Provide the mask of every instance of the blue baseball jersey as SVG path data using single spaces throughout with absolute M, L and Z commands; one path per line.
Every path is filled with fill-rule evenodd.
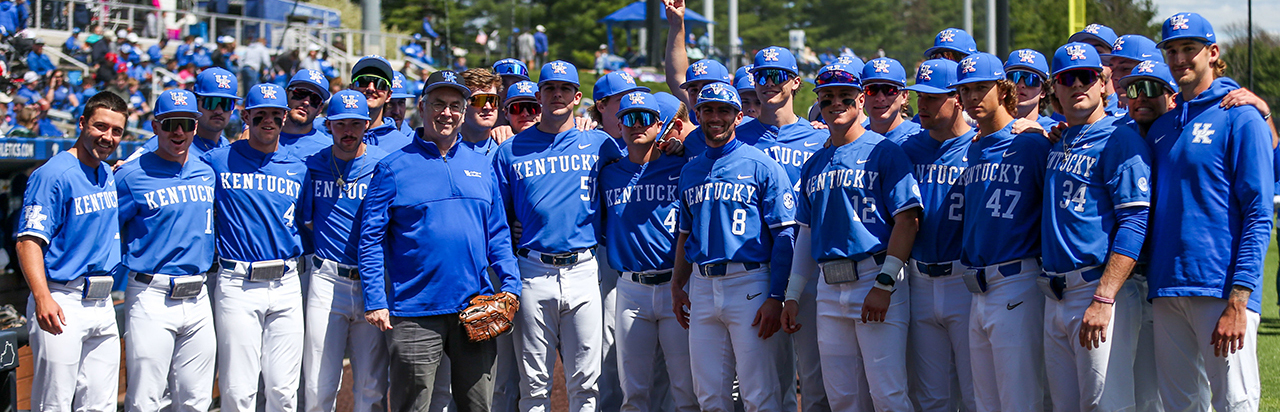
M 491 161 L 496 157 L 498 151 L 499 143 L 495 140 L 491 138 L 486 138 L 478 142 L 472 142 L 462 139 L 460 135 L 456 142 L 484 156 Z
M 116 175 L 124 266 L 133 271 L 151 274 L 178 275 L 190 275 L 203 273 L 211 267 L 215 256 L 214 229 L 214 170 L 207 164 L 190 156 L 185 163 L 169 162 L 152 151 L 120 167 Z
M 689 234 L 685 247 L 687 261 L 700 264 L 734 262 L 749 263 L 770 262 L 774 239 L 769 230 L 795 224 L 796 202 L 791 182 L 780 165 L 762 151 L 734 138 L 721 147 L 711 148 L 691 161 L 682 169 L 679 181 L 680 194 L 679 231 Z
M 900 146 L 874 131 L 868 130 L 852 142 L 844 145 L 823 148 L 803 168 L 797 219 L 799 224 L 812 227 L 813 258 L 821 262 L 837 259 L 863 260 L 887 249 L 895 214 L 921 208 L 920 190 L 912 173 L 910 160 Z
M 760 124 L 764 128 L 770 132 L 761 136 L 754 146 L 763 151 L 782 166 L 793 183 L 793 189 L 799 193 L 800 187 L 800 177 L 803 165 L 826 143 L 830 136 L 830 131 L 815 129 L 807 120 L 799 119 L 794 123 L 780 127 Z
M 1109 116 L 1113 116 L 1118 117 L 1127 115 L 1127 109 L 1120 107 L 1119 104 L 1118 94 L 1111 94 L 1106 97 L 1106 102 L 1105 113 Z
M 971 144 L 966 155 L 969 164 L 961 179 L 965 198 L 962 251 L 962 262 L 969 266 L 987 266 L 1019 259 L 1040 256 L 1040 221 L 1042 213 L 1040 203 L 1043 190 L 1045 169 L 1050 143 L 1043 135 L 1036 133 L 1013 134 L 1011 122 L 1001 130 L 983 137 Z
M 71 152 L 61 152 L 49 159 L 47 163 L 34 171 L 30 177 L 23 198 L 23 209 L 16 237 L 33 236 L 46 242 L 44 253 L 46 278 L 56 281 L 67 282 L 85 275 L 101 275 L 115 270 L 120 263 L 120 246 L 118 208 L 115 179 L 111 167 L 102 162 L 93 167 L 83 164 Z
M 904 121 L 893 129 L 882 135 L 895 144 L 900 145 L 910 137 L 918 133 L 923 129 L 916 121 Z
M 333 137 L 326 132 L 313 127 L 310 132 L 303 134 L 293 134 L 281 132 L 278 143 L 280 149 L 288 151 L 300 159 L 304 159 L 333 145 Z
M 1045 131 L 1049 131 L 1053 127 L 1055 126 L 1060 122 L 1048 116 L 1040 116 L 1037 118 L 1037 122 Z
M 706 151 L 708 147 L 705 140 L 705 136 L 700 126 L 693 129 L 685 138 L 682 142 L 685 148 L 685 154 L 691 158 L 700 155 Z
M 400 131 L 399 127 L 395 124 L 394 120 L 388 117 L 384 117 L 382 125 L 377 127 L 368 129 L 363 139 L 366 144 L 379 147 L 390 154 L 402 148 L 411 142 L 411 138 Z
M 501 145 L 494 161 L 494 167 L 507 209 L 524 227 L 519 246 L 544 253 L 565 253 L 593 247 L 597 244 L 595 236 L 597 220 L 593 189 L 593 179 L 601 148 L 611 138 L 602 131 L 584 131 L 573 129 L 556 134 L 545 133 L 532 126 Z
M 1061 139 L 1053 145 L 1047 160 L 1048 167 L 1043 194 L 1041 236 L 1043 267 L 1047 271 L 1060 273 L 1106 264 L 1118 226 L 1116 210 L 1133 207 L 1149 207 L 1151 199 L 1150 184 L 1151 175 L 1149 147 L 1136 132 L 1120 124 L 1117 117 L 1105 116 L 1093 124 L 1073 126 L 1064 131 Z
M 735 129 L 735 139 L 752 146 L 756 145 L 761 138 L 777 136 L 778 127 L 767 125 L 754 118 L 744 116 L 743 120 L 739 124 Z M 683 142 L 686 148 L 686 153 L 690 156 L 698 156 L 705 152 L 709 147 L 706 142 L 704 133 L 700 126 L 692 130 Z
M 212 167 L 215 173 L 215 223 L 217 251 L 220 258 L 248 262 L 294 258 L 304 253 L 295 217 L 307 169 L 302 160 L 286 151 L 263 153 L 249 146 L 248 141 L 243 140 L 205 154 L 202 159 Z
M 1200 296 L 1227 298 L 1234 285 L 1250 288 L 1253 292 L 1247 308 L 1260 313 L 1262 272 L 1270 237 L 1274 183 L 1270 130 L 1255 108 L 1244 106 L 1223 109 L 1218 107 L 1222 97 L 1240 87 L 1229 78 L 1216 78 L 1210 88 L 1189 102 L 1178 96 L 1178 107 L 1158 119 L 1146 136 L 1152 147 L 1153 166 L 1156 170 L 1149 233 L 1151 259 L 1148 278 L 1150 290 L 1149 297 Z
M 670 269 L 674 267 L 674 246 L 679 219 L 678 184 L 682 168 L 687 164 L 688 158 L 681 156 L 669 156 L 664 154 L 646 164 L 637 164 L 626 158 L 602 167 L 597 182 L 600 203 L 601 228 L 610 266 L 618 270 L 637 272 Z
M 368 191 L 376 164 L 388 154 L 375 146 L 366 146 L 365 154 L 349 161 L 333 157 L 332 145 L 311 156 L 305 162 L 308 169 L 306 183 L 300 199 L 300 213 L 302 221 L 313 228 L 310 232 L 317 256 L 348 265 L 356 265 L 358 261 L 358 248 L 359 232 L 356 217 Z M 337 184 L 337 178 L 342 176 L 344 187 Z
M 914 175 L 921 191 L 922 214 L 919 232 L 912 249 L 911 258 L 927 263 L 940 263 L 953 261 L 961 259 L 961 250 L 965 201 L 964 185 L 960 182 L 968 164 L 967 152 L 977 130 L 971 129 L 968 133 L 942 142 L 932 138 L 927 130 L 923 130 L 904 141 L 901 146 L 914 168 Z

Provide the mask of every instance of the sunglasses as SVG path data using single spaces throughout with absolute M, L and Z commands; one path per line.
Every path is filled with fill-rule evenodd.
M 792 74 L 790 72 L 780 69 L 775 69 L 767 68 L 765 69 L 761 69 L 755 72 L 757 83 L 763 85 L 766 81 L 771 82 L 776 85 L 784 83 L 788 81 L 792 78 Z
M 203 97 L 200 102 L 201 108 L 211 111 L 220 109 L 227 112 L 233 111 L 236 103 L 236 99 L 221 97 Z
M 196 119 L 187 117 L 172 117 L 159 120 L 161 130 L 165 132 L 174 132 L 180 130 L 188 132 L 194 131 L 197 121 Z
M 1087 69 L 1081 69 L 1079 70 L 1070 70 L 1059 73 L 1055 77 L 1055 81 L 1060 85 L 1069 87 L 1074 85 L 1077 80 L 1084 86 L 1089 86 L 1098 80 L 1099 76 L 1097 72 Z
M 1129 99 L 1136 99 L 1140 97 L 1150 98 L 1154 98 L 1162 96 L 1166 93 L 1165 86 L 1159 82 L 1151 80 L 1137 80 L 1130 83 L 1126 88 L 1126 94 Z
M 1032 72 L 1019 70 L 1007 72 L 1008 79 L 1014 83 L 1017 84 L 1021 83 L 1028 87 L 1040 87 L 1043 81 L 1040 75 Z
M 508 108 L 508 113 L 519 115 L 524 114 L 532 116 L 536 115 L 540 113 L 540 104 L 533 102 L 516 102 L 511 104 Z
M 894 85 L 878 84 L 865 86 L 866 94 L 871 97 L 877 96 L 882 94 L 889 97 L 896 97 L 901 91 L 899 87 Z
M 528 70 L 524 67 L 515 63 L 505 63 L 494 68 L 498 75 L 509 75 L 528 76 Z
M 352 83 L 355 88 L 365 88 L 372 87 L 377 90 L 384 91 L 390 90 L 390 84 L 386 79 L 379 76 L 368 74 L 362 74 L 364 75 L 359 75 L 354 78 Z
M 493 107 L 497 107 L 499 98 L 497 94 L 478 94 L 470 97 L 470 105 L 476 108 L 483 108 L 487 105 L 492 105 Z
M 626 113 L 620 118 L 622 125 L 626 127 L 648 127 L 658 122 L 658 116 L 651 112 L 638 110 Z
M 291 100 L 306 101 L 313 107 L 319 107 L 322 102 L 321 96 L 311 91 L 300 88 L 296 88 L 289 91 L 289 97 Z
M 824 86 L 830 84 L 842 84 L 859 85 L 860 81 L 856 76 L 848 72 L 837 70 L 832 70 L 821 74 L 814 80 L 815 86 Z

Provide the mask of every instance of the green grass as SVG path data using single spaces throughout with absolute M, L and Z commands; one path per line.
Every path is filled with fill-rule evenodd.
M 1257 351 L 1262 385 L 1261 411 L 1280 411 L 1280 398 L 1277 394 L 1280 390 L 1280 315 L 1277 308 L 1277 293 L 1275 285 L 1279 254 L 1273 228 L 1272 242 L 1266 258 L 1263 287 L 1264 293 L 1261 321 L 1258 333 L 1258 347 Z

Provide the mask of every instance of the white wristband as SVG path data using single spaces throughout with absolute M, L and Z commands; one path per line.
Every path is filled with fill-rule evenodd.
M 902 271 L 904 264 L 900 259 L 892 255 L 887 255 L 882 266 L 880 273 L 889 275 L 894 278 L 894 280 L 899 282 L 903 280 Z

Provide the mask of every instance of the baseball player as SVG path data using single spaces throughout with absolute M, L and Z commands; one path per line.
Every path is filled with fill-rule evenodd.
M 393 119 L 393 124 L 397 125 L 400 132 L 406 136 L 413 136 L 415 130 L 411 125 L 407 114 L 407 110 L 409 103 L 415 96 L 408 91 L 408 80 L 400 71 L 393 72 L 392 85 L 392 94 L 386 106 L 386 116 Z
M 279 150 L 278 138 L 288 107 L 284 89 L 273 83 L 252 86 L 246 98 L 244 117 L 249 125 L 249 138 L 204 154 L 201 159 L 211 165 L 216 174 L 214 227 L 220 267 L 214 289 L 215 321 L 218 331 L 218 370 L 222 409 L 228 411 L 250 411 L 255 409 L 259 376 L 264 384 L 267 409 L 290 411 L 296 409 L 304 336 L 302 293 L 297 266 L 303 249 L 295 217 L 307 170 L 303 161 L 287 151 Z
M 1089 24 L 1082 30 L 1070 36 L 1067 41 L 1084 43 L 1094 47 L 1099 56 L 1112 53 L 1114 43 L 1119 39 L 1114 30 L 1107 26 L 1099 24 Z M 1112 74 L 1110 66 L 1104 66 L 1104 75 L 1102 80 L 1105 88 L 1104 95 L 1106 99 L 1106 114 L 1114 116 L 1123 116 L 1125 109 L 1120 105 L 1112 79 Z
M 1050 151 L 1045 183 L 1041 236 L 1044 273 L 1039 280 L 1046 297 L 1044 338 L 1046 369 L 1055 411 L 1104 411 L 1129 410 L 1135 407 L 1133 374 L 1141 312 L 1137 285 L 1128 279 L 1142 247 L 1150 199 L 1150 150 L 1133 128 L 1118 127 L 1120 118 L 1104 113 L 1102 62 L 1093 48 L 1083 43 L 1067 43 L 1054 53 L 1054 95 L 1069 126 Z
M 757 52 L 750 76 L 757 81 L 753 92 L 761 101 L 757 119 L 742 122 L 735 135 L 735 139 L 752 144 L 778 162 L 786 172 L 793 191 L 797 191 L 801 184 L 801 168 L 823 145 L 831 135 L 828 131 L 816 129 L 805 119 L 798 117 L 794 110 L 795 94 L 802 84 L 794 57 L 787 49 L 773 46 Z M 817 329 L 811 328 L 782 336 L 784 351 L 777 356 L 780 383 L 786 390 L 781 404 L 787 410 L 795 409 L 796 399 L 791 389 L 795 386 L 797 368 L 801 379 L 801 398 L 805 401 L 804 412 L 831 410 L 823 387 L 822 368 L 819 357 Z M 800 298 L 800 323 L 816 322 L 816 283 L 812 288 L 806 287 Z
M 1109 54 L 1100 55 L 1104 64 L 1110 68 L 1111 81 L 1114 86 L 1116 81 L 1130 74 L 1133 68 L 1142 61 L 1149 60 L 1164 62 L 1162 53 L 1153 40 L 1141 35 L 1131 34 L 1121 36 L 1116 39 Z M 1116 90 L 1120 107 L 1128 107 L 1125 90 Z
M 326 123 L 333 134 L 333 143 L 307 159 L 307 180 L 299 204 L 301 219 L 311 230 L 316 248 L 306 304 L 306 333 L 303 357 L 304 402 L 306 411 L 333 411 L 342 375 L 344 356 L 348 348 L 360 348 L 351 352 L 354 404 L 357 411 L 384 410 L 388 380 L 386 343 L 382 332 L 364 320 L 364 297 L 358 265 L 357 240 L 359 236 L 357 214 L 367 192 L 376 165 L 387 153 L 362 141 L 369 121 L 366 101 L 363 94 L 348 89 L 334 95 L 327 109 Z
M 1271 149 L 1267 126 L 1255 108 L 1218 106 L 1223 96 L 1240 86 L 1221 75 L 1225 69 L 1211 24 L 1196 13 L 1177 13 L 1163 23 L 1161 47 L 1180 90 L 1177 103 L 1183 115 L 1158 118 L 1146 136 L 1152 147 L 1155 174 L 1153 196 L 1148 298 L 1153 300 L 1155 344 L 1159 389 L 1165 410 L 1256 410 L 1261 396 L 1255 338 L 1260 320 L 1262 266 L 1271 230 L 1273 175 Z
M 502 80 L 487 69 L 470 69 L 461 73 L 462 80 L 471 92 L 464 120 L 461 126 L 461 143 L 492 160 L 496 153 L 499 142 L 489 137 L 490 133 L 500 116 L 501 100 L 498 90 L 501 88 Z
M 119 336 L 110 294 L 113 284 L 111 273 L 120 263 L 118 204 L 113 171 L 103 162 L 114 153 L 126 128 L 127 102 L 110 92 L 101 92 L 88 99 L 79 122 L 81 133 L 74 146 L 54 156 L 31 174 L 23 198 L 23 209 L 18 225 L 16 250 L 21 270 L 31 292 L 27 304 L 28 331 L 32 353 L 31 410 L 65 410 L 112 411 L 116 409 L 120 353 Z
M 677 221 L 676 197 L 677 181 L 688 158 L 663 154 L 657 142 L 681 134 L 681 121 L 676 119 L 683 105 L 675 96 L 664 93 L 656 95 L 637 90 L 617 97 L 619 109 L 617 115 L 627 147 L 627 158 L 602 166 L 598 180 L 602 238 L 610 265 L 622 272 L 616 287 L 616 311 L 606 312 L 616 316 L 617 357 L 615 361 L 624 398 L 620 410 L 634 412 L 654 410 L 661 406 L 653 404 L 651 393 L 668 389 L 654 386 L 655 362 L 659 346 L 666 363 L 659 367 L 666 371 L 676 411 L 698 411 L 698 402 L 693 390 L 690 366 L 688 333 L 669 310 L 671 295 L 668 288 L 674 263 L 671 259 Z
M 494 167 L 511 218 L 523 225 L 523 231 L 516 249 L 523 288 L 515 325 L 515 345 L 520 357 L 521 411 L 548 410 L 552 368 L 557 350 L 563 359 L 570 410 L 595 411 L 602 352 L 603 323 L 597 264 L 594 260 L 596 221 L 592 187 L 592 173 L 601 147 L 609 138 L 604 132 L 576 130 L 573 121 L 573 110 L 581 100 L 576 66 L 564 61 L 552 61 L 542 67 L 536 96 L 544 109 L 541 122 L 513 137 L 510 143 L 499 146 Z
M 321 72 L 302 68 L 293 76 L 285 89 L 289 106 L 285 123 L 282 127 L 279 140 L 280 147 L 291 152 L 297 157 L 304 159 L 332 145 L 332 138 L 327 131 L 332 129 L 326 128 L 322 130 L 313 126 L 324 105 L 330 96 L 329 82 Z
M 171 404 L 184 411 L 206 411 L 211 403 L 216 349 L 216 338 L 209 296 L 205 287 L 205 275 L 214 261 L 213 210 L 215 175 L 208 165 L 189 155 L 199 113 L 195 95 L 188 91 L 176 89 L 162 92 L 156 99 L 153 126 L 158 138 L 158 149 L 125 164 L 116 172 L 124 266 L 130 271 L 126 299 L 125 357 L 128 380 L 125 405 L 129 411 L 151 411 L 163 409 Z
M 500 77 L 502 81 L 500 86 L 497 91 L 499 96 L 508 96 L 510 91 L 510 87 L 516 83 L 523 81 L 529 81 L 529 71 L 524 62 L 518 59 L 506 58 L 495 62 L 492 67 L 492 71 Z M 497 126 L 509 125 L 506 121 L 506 107 L 502 106 L 498 116 Z M 512 133 L 520 133 L 513 130 Z
M 788 353 L 781 335 L 776 334 L 793 250 L 795 198 L 785 170 L 763 152 L 735 138 L 734 129 L 742 119 L 739 97 L 731 84 L 716 82 L 702 88 L 695 110 L 700 111 L 709 148 L 683 168 L 679 180 L 679 233 L 675 254 L 676 265 L 671 284 L 673 310 L 681 324 L 688 328 L 695 389 L 702 411 L 732 411 L 731 385 L 736 372 L 746 411 L 782 411 L 784 394 L 791 394 L 790 381 L 785 389 L 779 385 L 777 357 Z
M 922 63 L 916 74 L 915 84 L 906 88 L 916 92 L 922 131 L 908 138 L 900 145 L 915 168 L 915 176 L 921 191 L 922 216 L 919 221 L 921 236 L 916 236 L 911 252 L 911 259 L 906 266 L 911 294 L 911 320 L 908 349 L 911 395 L 916 410 L 928 412 L 953 411 L 961 404 L 965 410 L 975 411 L 969 344 L 969 324 L 972 296 L 961 279 L 965 268 L 960 261 L 964 199 L 963 186 L 957 184 L 967 165 L 966 154 L 976 132 L 965 121 L 959 98 L 952 87 L 956 79 L 956 62 L 944 59 L 933 59 Z M 958 383 L 959 394 L 953 391 L 953 382 Z
M 1017 90 L 1017 111 L 1015 115 L 1015 129 L 1019 129 L 1016 123 L 1035 122 L 1035 125 L 1029 125 L 1022 130 L 1031 130 L 1038 126 L 1041 131 L 1051 130 L 1059 122 L 1051 117 L 1041 115 L 1041 102 L 1047 96 L 1049 89 L 1047 82 L 1049 78 L 1049 62 L 1043 54 L 1033 49 L 1022 49 L 1011 52 L 1004 64 L 1004 69 L 1008 80 L 1014 83 Z
M 976 405 L 979 411 L 1003 410 L 1029 411 L 1042 409 L 1044 399 L 1041 381 L 1044 369 L 1043 348 L 1044 296 L 1039 292 L 1036 280 L 1040 273 L 1040 201 L 1049 143 L 1042 135 L 1030 133 L 1015 135 L 1011 130 L 1016 110 L 1016 88 L 1005 76 L 1002 63 L 995 55 L 976 53 L 961 60 L 958 65 L 956 88 L 962 105 L 977 122 L 978 134 L 966 153 L 968 165 L 959 181 L 964 187 L 962 262 L 968 267 L 962 277 L 973 294 L 970 322 L 970 356 Z
M 894 59 L 881 57 L 867 62 L 862 69 L 861 77 L 866 103 L 866 110 L 869 121 L 869 129 L 887 138 L 896 144 L 901 144 L 906 138 L 919 132 L 921 128 L 917 122 L 902 119 L 902 107 L 908 103 L 908 94 L 901 89 L 906 86 L 906 73 L 901 63 Z
M 352 68 L 353 75 L 350 88 L 365 94 L 370 111 L 369 115 L 372 119 L 365 137 L 365 143 L 377 146 L 385 151 L 391 153 L 410 143 L 410 138 L 399 131 L 400 127 L 391 117 L 385 117 L 384 107 L 391 98 L 392 92 L 392 80 L 394 76 L 394 71 L 388 61 L 380 56 L 372 55 L 361 58 Z
M 783 322 L 791 324 L 798 309 L 796 300 L 814 272 L 819 272 L 816 327 L 825 383 L 832 410 L 912 410 L 907 393 L 907 341 L 910 316 L 910 291 L 894 295 L 897 289 L 910 289 L 903 277 L 904 259 L 908 259 L 919 223 L 920 194 L 909 160 L 898 144 L 875 131 L 864 129 L 856 120 L 865 100 L 858 78 L 838 64 L 824 69 L 814 80 L 823 118 L 830 127 L 830 141 L 803 168 L 797 219 L 800 226 Z
M 536 97 L 537 84 L 528 80 L 518 82 L 508 88 L 503 104 L 506 122 L 511 128 L 513 133 L 520 133 L 538 123 L 541 117 L 541 106 Z
M 948 28 L 941 31 L 935 36 L 934 45 L 925 51 L 923 55 L 928 59 L 945 59 L 958 62 L 965 57 L 977 52 L 976 40 L 966 31 L 958 28 Z
M 744 118 L 744 122 L 750 121 L 759 115 L 761 104 L 759 96 L 755 91 L 755 84 L 754 79 L 750 71 L 754 66 L 749 64 L 738 68 L 735 72 L 733 79 L 733 83 L 735 88 L 738 92 L 742 101 Z
M 206 152 L 228 144 L 223 132 L 230 117 L 234 115 L 236 104 L 241 98 L 235 94 L 238 89 L 237 80 L 234 74 L 221 68 L 214 67 L 203 70 L 196 76 L 194 89 L 200 114 L 196 134 L 189 148 L 191 157 L 198 158 Z M 143 153 L 158 150 L 158 138 L 153 136 L 129 157 L 126 162 L 135 159 Z

